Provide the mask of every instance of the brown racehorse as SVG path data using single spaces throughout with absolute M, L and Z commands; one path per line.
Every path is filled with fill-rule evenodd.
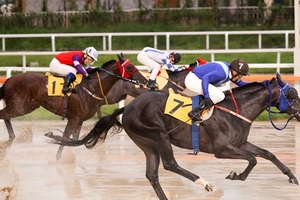
M 65 107 L 65 113 L 63 113 L 64 105 L 63 107 L 64 97 L 58 96 L 48 96 L 47 91 L 48 79 L 44 74 L 34 73 L 24 73 L 16 75 L 8 79 L 0 89 L 0 99 L 5 100 L 6 107 L 0 111 L 0 119 L 4 119 L 9 135 L 9 139 L 13 140 L 15 137 L 14 131 L 12 127 L 11 120 L 13 118 L 27 114 L 35 110 L 41 106 L 54 114 L 62 116 L 65 115 L 68 121 L 63 134 L 64 137 L 70 137 L 72 134 L 74 139 L 78 139 L 83 122 L 93 117 L 98 109 L 99 108 L 99 104 L 103 97 L 111 88 L 116 81 L 122 79 L 138 83 L 145 84 L 147 80 L 137 69 L 133 63 L 132 63 L 122 55 L 118 55 L 120 61 L 113 60 L 106 62 L 102 67 L 96 68 L 94 70 L 90 75 L 90 79 L 84 78 L 81 83 L 76 88 L 76 93 L 72 93 L 67 99 L 67 104 Z M 63 146 L 60 147 L 56 155 L 57 160 L 61 157 Z
M 229 159 L 240 159 L 248 161 L 248 165 L 242 173 L 231 172 L 226 178 L 232 180 L 238 180 L 245 181 L 257 163 L 256 157 L 260 157 L 268 160 L 278 167 L 283 174 L 287 175 L 290 183 L 299 184 L 297 179 L 289 168 L 280 161 L 274 154 L 247 141 L 252 122 L 266 109 L 270 110 L 270 106 L 278 108 L 281 112 L 286 113 L 300 122 L 300 100 L 296 89 L 292 87 L 283 81 L 278 73 L 276 79 L 250 83 L 244 86 L 232 89 L 232 93 L 229 91 L 225 92 L 226 98 L 215 106 L 212 116 L 201 124 L 198 129 L 198 142 L 201 152 L 214 154 L 216 158 Z M 192 141 L 191 126 L 169 115 L 164 113 L 166 102 L 168 98 L 168 94 L 157 92 L 148 92 L 137 97 L 128 105 L 115 111 L 112 115 L 106 116 L 100 119 L 92 130 L 81 140 L 72 140 L 53 135 L 45 135 L 54 139 L 52 142 L 62 145 L 73 146 L 85 145 L 88 148 L 93 148 L 98 142 L 103 142 L 107 136 L 108 132 L 113 126 L 122 127 L 135 144 L 144 152 L 146 159 L 146 176 L 160 200 L 166 200 L 167 198 L 161 187 L 158 174 L 160 161 L 162 161 L 165 169 L 178 174 L 188 179 L 197 184 L 203 185 L 206 191 L 211 191 L 213 188 L 209 183 L 197 175 L 179 166 L 174 156 L 172 145 L 186 149 L 193 149 L 194 139 Z M 122 121 L 122 125 L 118 119 L 119 114 L 123 114 Z M 234 112 L 238 108 L 239 113 Z M 114 131 L 112 134 L 119 133 Z

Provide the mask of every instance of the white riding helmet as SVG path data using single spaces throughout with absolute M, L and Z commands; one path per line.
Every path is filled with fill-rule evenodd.
M 97 50 L 93 47 L 87 47 L 83 52 L 85 53 L 92 58 L 93 58 L 94 61 L 98 61 L 97 58 L 98 58 L 98 54 Z

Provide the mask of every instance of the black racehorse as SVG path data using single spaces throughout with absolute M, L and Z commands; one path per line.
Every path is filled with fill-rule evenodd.
M 100 108 L 97 112 L 99 120 L 102 116 L 101 110 L 101 106 L 110 104 L 114 104 L 119 102 L 122 100 L 126 99 L 127 95 L 131 96 L 132 97 L 136 97 L 141 94 L 149 91 L 150 90 L 144 87 L 137 87 L 129 82 L 124 82 L 126 81 L 118 80 L 113 86 L 107 94 L 104 100 L 100 102 Z M 199 65 L 201 63 L 197 60 L 196 62 L 189 64 L 189 66 L 188 70 L 178 71 L 180 72 L 174 72 L 167 70 L 166 71 L 168 76 L 160 75 L 157 77 L 162 79 L 166 79 L 167 82 L 161 90 L 158 91 L 165 93 L 168 93 L 168 89 L 172 88 L 175 92 L 179 90 L 182 91 L 185 87 L 184 82 L 185 78 L 189 72 L 190 70 Z
M 268 151 L 254 145 L 247 141 L 252 121 L 256 119 L 265 109 L 270 109 L 271 106 L 276 107 L 281 111 L 290 115 L 300 121 L 300 100 L 296 89 L 281 80 L 280 75 L 277 73 L 277 79 L 273 78 L 271 81 L 257 82 L 250 83 L 242 87 L 232 89 L 232 94 L 227 90 L 225 100 L 215 105 L 212 116 L 201 124 L 198 129 L 200 151 L 207 153 L 214 154 L 216 158 L 231 159 L 243 159 L 249 162 L 245 170 L 241 173 L 232 172 L 225 178 L 233 180 L 240 180 L 244 181 L 257 163 L 256 157 L 261 157 L 269 160 L 281 170 L 283 174 L 288 175 L 290 183 L 298 184 L 297 179 L 287 166 L 277 159 L 275 155 Z M 83 144 L 88 148 L 94 147 L 98 141 L 104 141 L 111 127 L 116 126 L 120 128 L 123 127 L 127 134 L 144 153 L 146 157 L 146 175 L 160 200 L 167 199 L 160 185 L 158 171 L 160 160 L 162 160 L 164 168 L 183 176 L 197 184 L 202 184 L 207 191 L 212 190 L 212 186 L 202 178 L 184 169 L 178 165 L 173 155 L 172 144 L 181 148 L 192 149 L 192 145 L 191 126 L 184 123 L 164 113 L 165 105 L 169 94 L 154 92 L 149 92 L 141 95 L 136 98 L 128 105 L 115 111 L 112 115 L 106 116 L 99 120 L 93 129 L 82 140 L 76 141 L 53 135 L 46 135 L 54 139 L 52 142 L 63 145 L 72 146 L 78 146 Z M 122 124 L 118 121 L 117 116 L 123 113 Z M 239 110 L 238 114 L 234 112 L 237 108 L 234 106 L 237 105 Z
M 147 80 L 137 69 L 133 63 L 132 63 L 122 55 L 118 55 L 119 61 L 113 60 L 107 62 L 101 67 L 95 69 L 90 75 L 90 79 L 84 78 L 81 84 L 76 88 L 77 92 L 72 94 L 64 100 L 66 98 L 59 96 L 48 96 L 47 91 L 48 79 L 44 74 L 34 73 L 24 73 L 16 75 L 8 79 L 0 89 L 0 99 L 5 100 L 6 107 L 0 111 L 0 119 L 4 119 L 9 135 L 9 139 L 12 140 L 16 137 L 10 119 L 30 113 L 41 106 L 54 114 L 66 117 L 68 121 L 65 129 L 63 133 L 64 137 L 70 137 L 72 134 L 74 139 L 79 138 L 79 135 L 83 122 L 93 117 L 98 109 L 100 102 L 116 81 L 120 79 L 145 84 Z M 56 156 L 58 160 L 61 156 L 63 146 L 60 146 Z

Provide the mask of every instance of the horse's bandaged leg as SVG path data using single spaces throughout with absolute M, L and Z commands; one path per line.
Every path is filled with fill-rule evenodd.
M 196 184 L 200 184 L 203 185 L 205 190 L 209 192 L 209 191 L 213 191 L 213 186 L 208 182 L 204 179 L 200 177 L 200 178 L 195 181 Z

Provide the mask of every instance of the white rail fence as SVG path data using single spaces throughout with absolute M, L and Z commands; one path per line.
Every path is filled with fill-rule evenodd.
M 2 51 L 6 51 L 6 39 L 11 38 L 51 38 L 51 51 L 56 53 L 56 39 L 66 37 L 70 38 L 83 37 L 102 37 L 102 51 L 113 51 L 113 37 L 133 37 L 146 36 L 153 37 L 153 47 L 157 49 L 158 41 L 158 36 L 165 36 L 166 43 L 164 48 L 167 50 L 173 49 L 171 47 L 171 37 L 182 36 L 205 36 L 206 45 L 203 49 L 210 50 L 210 37 L 212 36 L 219 35 L 224 36 L 224 49 L 226 50 L 230 49 L 229 44 L 230 36 L 240 35 L 257 35 L 258 39 L 256 40 L 258 41 L 257 48 L 262 49 L 263 36 L 272 35 L 283 35 L 285 39 L 285 43 L 284 48 L 287 49 L 289 48 L 289 40 L 290 36 L 294 37 L 296 31 L 292 30 L 267 30 L 263 31 L 204 31 L 182 32 L 133 32 L 111 33 L 63 33 L 41 34 L 0 34 L 0 38 L 2 39 Z
M 55 55 L 59 53 L 56 48 L 56 39 L 64 37 L 72 38 L 81 37 L 102 37 L 103 48 L 97 52 L 101 55 L 107 54 L 114 55 L 118 54 L 122 51 L 125 55 L 130 54 L 138 54 L 140 50 L 113 50 L 113 37 L 134 37 L 145 36 L 154 37 L 154 42 L 153 47 L 157 48 L 158 44 L 158 36 L 166 36 L 165 50 L 171 50 L 171 37 L 180 36 L 206 36 L 205 48 L 197 50 L 184 50 L 175 49 L 182 54 L 196 54 L 199 56 L 206 54 L 210 54 L 210 60 L 214 62 L 216 54 L 245 53 L 277 53 L 276 60 L 275 62 L 266 64 L 260 63 L 250 63 L 250 68 L 276 68 L 277 73 L 282 68 L 293 68 L 295 63 L 281 63 L 281 53 L 293 53 L 294 49 L 289 47 L 290 37 L 294 37 L 296 31 L 288 30 L 278 30 L 274 31 L 219 31 L 199 32 L 201 31 L 193 32 L 138 32 L 116 33 L 81 33 L 51 34 L 0 34 L 0 38 L 2 39 L 2 52 L 0 52 L 0 60 L 2 56 L 22 56 L 22 67 L 6 66 L 0 67 L 0 71 L 7 71 L 7 77 L 10 77 L 12 71 L 20 71 L 24 72 L 29 71 L 48 71 L 49 67 L 28 67 L 27 56 L 31 56 L 35 55 L 39 56 L 46 55 Z M 10 52 L 6 52 L 6 38 L 51 38 L 51 51 L 42 51 L 26 52 L 28 51 Z M 229 47 L 230 39 L 235 35 L 257 35 L 258 39 L 257 49 L 230 49 Z M 280 48 L 262 48 L 263 37 L 267 35 L 284 35 L 284 47 Z M 214 35 L 224 35 L 224 49 L 211 49 L 210 38 Z M 139 69 L 145 69 L 145 66 L 138 66 Z M 95 46 L 99 46 L 96 43 Z
M 211 54 L 211 61 L 215 60 L 215 54 L 246 53 L 277 53 L 277 58 L 275 63 L 249 63 L 251 68 L 275 68 L 278 73 L 281 68 L 293 68 L 295 64 L 291 63 L 282 63 L 280 57 L 281 59 L 281 53 L 293 52 L 293 49 L 237 49 L 233 50 L 179 50 L 183 54 L 198 54 L 196 55 Z M 28 67 L 26 57 L 35 55 L 39 56 L 44 55 L 55 55 L 61 52 L 0 52 L 0 56 L 22 56 L 22 67 L 10 66 L 6 66 L 0 67 L 0 71 L 7 71 L 6 77 L 10 77 L 13 71 L 20 71 L 24 72 L 29 71 L 38 71 L 42 72 L 45 71 L 49 71 L 49 67 Z M 112 54 L 116 55 L 120 53 L 120 51 L 99 51 L 99 54 Z M 130 54 L 138 54 L 140 51 L 122 51 L 125 55 Z M 136 66 L 141 70 L 148 69 L 143 66 Z

